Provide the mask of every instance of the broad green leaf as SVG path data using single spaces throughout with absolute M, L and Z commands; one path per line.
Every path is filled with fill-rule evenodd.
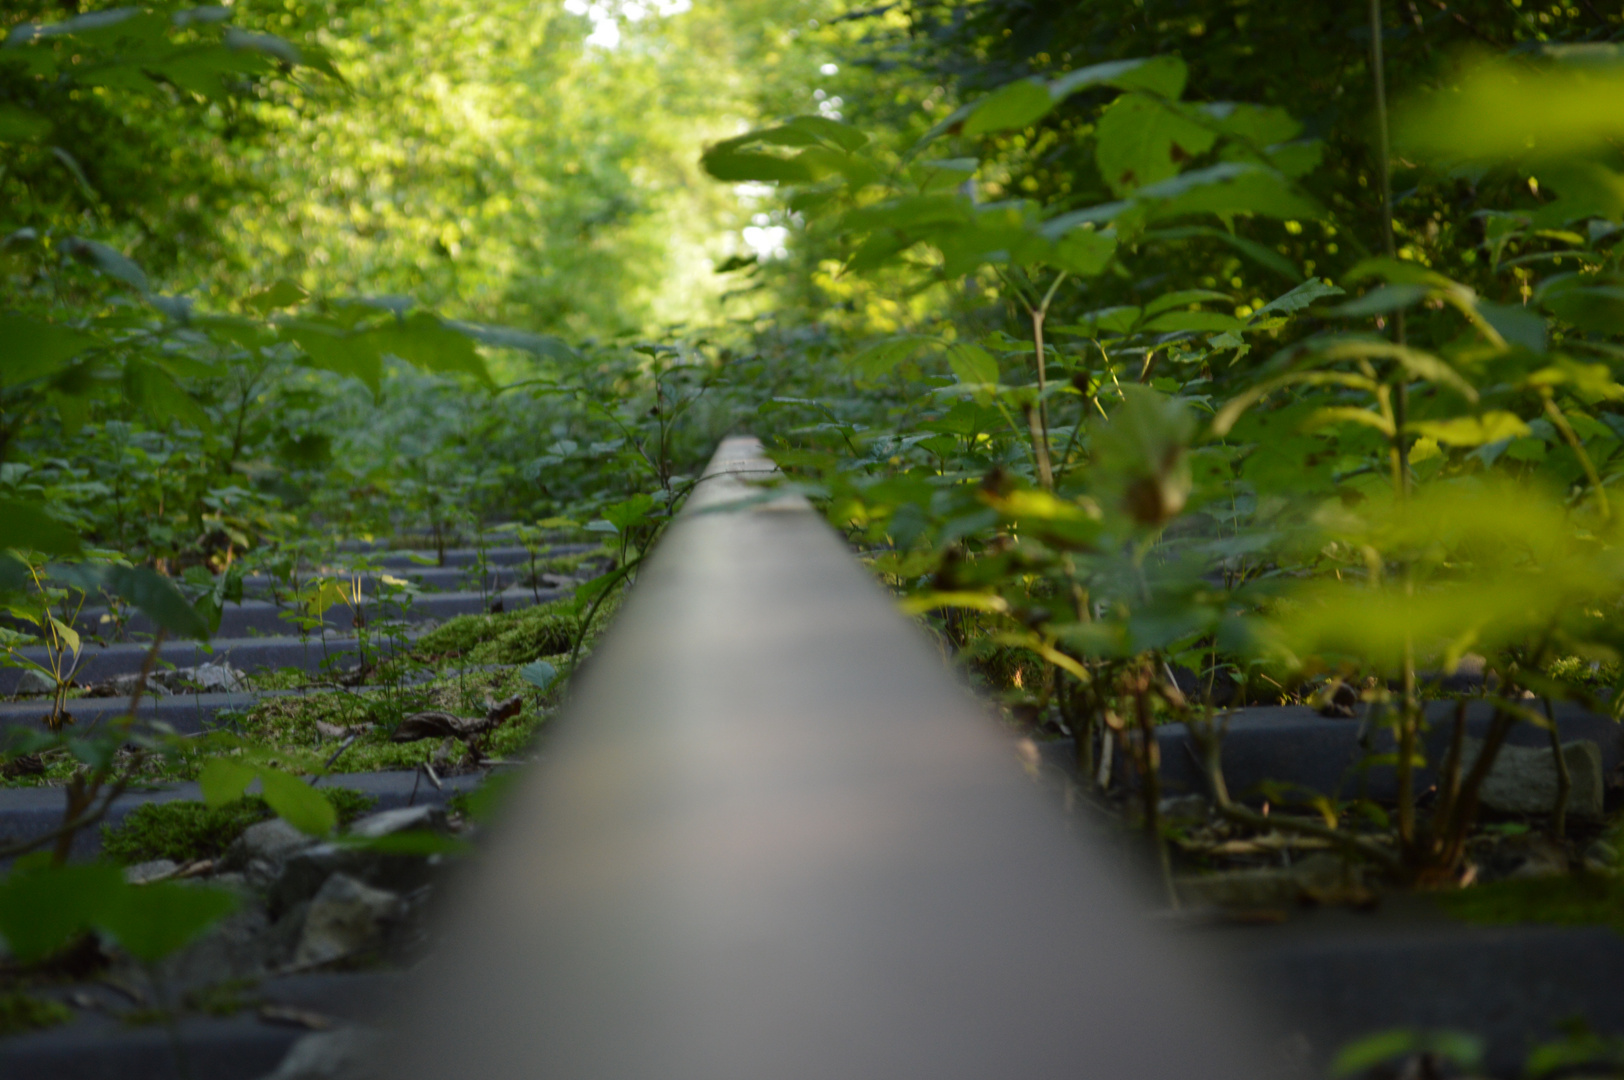
M 1427 298 L 1433 291 L 1429 286 L 1416 284 L 1396 284 L 1380 286 L 1355 299 L 1330 309 L 1331 314 L 1346 317 L 1366 317 L 1385 314 L 1408 308 Z
M 579 354 L 566 342 L 558 337 L 498 326 L 489 326 L 452 320 L 443 320 L 443 325 L 485 345 L 518 350 L 563 361 L 579 360 Z
M 1079 277 L 1090 277 L 1100 274 L 1109 263 L 1116 249 L 1116 238 L 1114 234 L 1097 232 L 1091 229 L 1078 228 L 1067 233 L 1053 245 L 1045 259 L 1054 267 Z
M 78 555 L 81 549 L 80 540 L 74 532 L 52 519 L 41 505 L 23 500 L 0 498 L 0 548 L 39 552 L 54 555 Z
M 1187 289 L 1165 293 L 1148 302 L 1144 307 L 1144 316 L 1148 318 L 1179 307 L 1210 301 L 1233 302 L 1228 294 L 1208 289 Z
M 975 104 L 962 129 L 963 135 L 972 137 L 1000 131 L 1025 128 L 1040 119 L 1050 111 L 1056 103 L 1047 86 L 1036 78 L 1027 78 L 1005 85 Z
M 1495 441 L 1523 437 L 1529 434 L 1528 425 L 1514 414 L 1499 410 L 1486 412 L 1477 416 L 1462 417 L 1446 420 L 1416 421 L 1408 425 L 1408 429 L 1420 435 L 1430 436 L 1440 443 L 1458 446 L 1476 446 Z
M 415 312 L 403 318 L 369 332 L 367 336 L 380 353 L 392 354 L 425 370 L 438 373 L 458 373 L 471 375 L 488 386 L 494 384 L 470 337 L 446 326 L 436 317 L 426 312 Z
M 1201 105 L 1200 110 L 1215 120 L 1224 135 L 1249 141 L 1260 149 L 1295 138 L 1302 131 L 1302 124 L 1285 110 L 1277 107 L 1227 102 L 1215 102 Z
M 855 151 L 864 147 L 869 141 L 865 134 L 848 124 L 818 115 L 800 115 L 786 122 L 785 127 L 805 132 L 824 142 L 848 151 Z
M 1306 308 L 1318 300 L 1331 296 L 1344 295 L 1344 290 L 1338 286 L 1330 285 L 1316 278 L 1311 278 L 1266 304 L 1252 315 L 1254 319 L 1259 318 L 1266 314 L 1291 314 Z
M 1240 331 L 1248 327 L 1247 321 L 1227 314 L 1201 311 L 1170 311 L 1157 316 L 1144 324 L 1143 329 L 1155 332 L 1189 331 L 1194 332 Z
M 925 335 L 901 335 L 885 339 L 865 348 L 852 356 L 848 362 L 849 366 L 863 377 L 872 380 L 888 374 L 901 362 L 915 355 L 933 340 Z
M 205 641 L 209 638 L 209 624 L 168 578 L 146 567 L 111 566 L 104 572 L 103 579 L 106 588 L 148 616 L 156 624 L 175 636 Z
M 1187 76 L 1187 67 L 1177 55 L 1159 55 L 1151 57 L 1108 62 L 1072 71 L 1051 81 L 1048 86 L 1050 94 L 1057 101 L 1092 85 L 1109 85 L 1125 90 L 1146 90 L 1169 99 L 1178 99 L 1182 94 Z
M 558 671 L 553 665 L 544 661 L 538 660 L 521 666 L 518 670 L 519 676 L 536 688 L 543 691 L 549 689 L 558 676 Z
M 1135 200 L 1147 207 L 1151 221 L 1199 213 L 1226 215 L 1246 213 L 1282 219 L 1320 218 L 1324 210 L 1310 197 L 1294 188 L 1284 176 L 1272 169 L 1248 163 L 1225 162 L 1185 173 L 1135 192 Z
M 810 181 L 813 177 L 810 169 L 800 161 L 767 153 L 729 150 L 725 151 L 713 149 L 702 156 L 701 163 L 705 170 L 716 179 L 731 182 L 745 182 L 749 181 L 799 183 Z
M 627 529 L 644 521 L 655 505 L 653 497 L 647 494 L 638 494 L 630 499 L 605 507 L 602 513 L 603 518 L 613 524 L 620 533 Z
M 0 933 L 14 958 L 25 963 L 40 960 L 62 949 L 101 920 L 109 904 L 116 904 L 126 888 L 120 868 L 104 862 L 61 866 L 17 866 L 0 881 Z
M 290 337 L 301 347 L 311 366 L 357 378 L 376 393 L 381 387 L 383 364 L 380 351 L 376 344 L 364 335 L 310 326 L 299 326 L 290 331 Z
M 332 832 L 338 822 L 333 804 L 320 793 L 298 777 L 270 768 L 258 770 L 265 801 L 281 818 L 300 831 L 313 836 L 324 836 Z
M 999 370 L 997 360 L 984 349 L 977 345 L 969 343 L 957 343 L 948 347 L 946 354 L 950 368 L 961 383 L 968 385 L 996 385 L 999 380 Z
M 80 634 L 74 629 L 64 623 L 52 614 L 48 618 L 50 626 L 74 657 L 78 656 L 81 646 Z
M 148 277 L 135 262 L 115 249 L 105 244 L 80 237 L 71 237 L 61 242 L 62 251 L 78 260 L 94 267 L 109 276 L 121 280 L 144 293 L 149 289 Z
M 200 431 L 207 431 L 211 425 L 209 416 L 192 396 L 178 384 L 173 375 L 159 364 L 145 359 L 131 359 L 126 362 L 124 372 L 124 388 L 127 398 L 160 423 L 174 419 Z
M 243 298 L 243 304 L 253 310 L 263 315 L 275 310 L 292 307 L 302 304 L 310 298 L 308 292 L 295 283 L 287 279 L 281 279 L 268 287 Z
M 212 757 L 202 767 L 198 779 L 204 803 L 211 808 L 218 808 L 242 798 L 247 787 L 258 775 L 258 770 L 252 766 L 224 757 Z
M 207 929 L 238 908 L 238 897 L 230 890 L 187 882 L 167 881 L 141 886 L 126 886 L 116 893 L 116 900 L 104 906 L 95 923 L 136 959 L 149 963 L 155 963 L 201 936 Z
M 1142 315 L 1142 308 L 1123 304 L 1086 313 L 1077 325 L 1058 325 L 1051 328 L 1051 333 L 1092 337 L 1104 334 L 1126 334 L 1135 327 Z
M 1501 336 L 1507 343 L 1524 347 L 1535 353 L 1544 354 L 1547 346 L 1547 322 L 1535 311 L 1528 307 L 1495 304 L 1479 299 L 1475 305 L 1479 313 Z
M 100 344 L 98 340 L 82 331 L 17 315 L 0 315 L 0 386 L 11 386 L 50 374 L 87 349 Z
M 52 125 L 48 119 L 30 110 L 15 105 L 0 103 L 0 143 L 20 143 L 36 141 L 45 137 L 50 133 Z
M 236 28 L 228 28 L 224 35 L 224 44 L 233 49 L 263 55 L 290 65 L 300 65 L 303 61 L 301 50 L 290 42 L 274 34 L 247 31 Z
M 1121 96 L 1104 111 L 1097 125 L 1095 159 L 1101 175 L 1116 195 L 1122 196 L 1173 177 L 1180 172 L 1183 163 L 1208 151 L 1217 137 L 1211 129 L 1187 117 L 1179 107 L 1144 94 L 1132 93 Z

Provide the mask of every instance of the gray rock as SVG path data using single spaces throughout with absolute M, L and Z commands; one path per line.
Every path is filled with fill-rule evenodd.
M 1557 791 L 1557 770 L 1550 749 L 1510 746 L 1502 746 L 1480 791 L 1482 807 L 1502 813 L 1549 814 L 1553 808 Z M 1601 752 L 1595 741 L 1582 740 L 1563 744 L 1562 753 L 1570 774 L 1571 785 L 1566 812 L 1572 817 L 1593 819 L 1602 816 L 1604 792 Z M 1479 740 L 1467 739 L 1463 754 L 1463 772 L 1470 771 L 1483 745 Z
M 1583 853 L 1583 866 L 1591 872 L 1608 874 L 1616 872 L 1619 868 L 1619 857 L 1616 848 L 1605 840 L 1597 840 L 1588 846 Z
M 1159 815 L 1164 821 L 1178 823 L 1190 823 L 1206 821 L 1209 810 L 1208 800 L 1203 795 L 1194 794 L 1164 798 L 1158 804 Z
M 317 842 L 281 819 L 277 818 L 252 825 L 230 845 L 218 864 L 221 871 L 240 871 L 251 886 L 261 889 L 271 887 L 282 875 L 289 860 Z
M 1174 881 L 1181 902 L 1188 907 L 1251 908 L 1287 908 L 1302 900 L 1324 903 L 1361 902 L 1367 898 L 1361 868 L 1332 853 L 1318 853 L 1302 859 L 1291 867 L 1237 870 L 1181 877 Z
M 295 966 L 315 965 L 379 948 L 386 940 L 389 929 L 402 912 L 400 896 L 386 890 L 374 888 L 344 874 L 335 873 L 327 879 L 309 905 L 293 960 Z
M 142 884 L 163 879 L 172 876 L 179 868 L 179 864 L 170 859 L 157 859 L 126 867 L 124 873 L 126 881 L 131 884 Z
M 51 680 L 35 670 L 25 669 L 19 677 L 15 693 L 20 696 L 32 695 L 51 694 L 55 692 L 55 685 Z
M 293 1044 L 277 1069 L 261 1080 L 382 1080 L 377 1060 L 381 1053 L 382 1041 L 378 1033 L 363 1028 L 347 1027 L 333 1031 L 314 1033 L 303 1037 Z
M 433 805 L 419 805 L 380 812 L 356 820 L 348 829 L 349 835 L 371 839 L 414 830 L 444 832 L 447 828 L 447 815 L 442 807 Z
M 236 692 L 248 689 L 245 674 L 224 661 L 176 670 L 171 678 L 173 682 L 185 682 L 197 686 L 201 692 Z

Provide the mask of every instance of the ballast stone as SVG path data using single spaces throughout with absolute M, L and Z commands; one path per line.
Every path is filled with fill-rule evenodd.
M 315 845 L 316 841 L 278 817 L 251 826 L 229 846 L 220 861 L 219 868 L 224 871 L 241 871 L 250 885 L 261 889 L 268 888 L 281 878 L 290 859 L 299 853 Z
M 1480 803 L 1484 808 L 1501 813 L 1528 814 L 1549 814 L 1553 811 L 1558 789 L 1558 773 L 1550 748 L 1502 746 L 1480 790 Z M 1577 740 L 1562 745 L 1561 752 L 1568 769 L 1571 784 L 1566 810 L 1569 816 L 1594 819 L 1602 816 L 1605 796 L 1601 750 L 1593 740 Z M 1468 738 L 1462 747 L 1463 776 L 1471 770 L 1482 748 L 1482 741 Z
M 293 960 L 295 967 L 320 964 L 377 949 L 385 943 L 389 929 L 402 913 L 402 900 L 395 893 L 367 885 L 345 874 L 335 873 L 328 877 L 310 903 Z

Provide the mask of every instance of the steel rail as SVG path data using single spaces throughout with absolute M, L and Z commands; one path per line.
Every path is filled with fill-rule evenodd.
M 753 439 L 729 439 L 641 577 L 479 860 L 457 886 L 435 955 L 415 972 L 416 991 L 401 1008 L 386 1077 L 497 1080 L 966 1080 L 1074 1078 L 1105 1080 L 1254 1080 L 1275 1073 L 1238 983 L 1191 939 L 1157 927 L 1119 863 L 1069 831 L 1059 811 L 1022 772 L 1007 738 L 812 510 L 793 496 L 739 506 L 752 491 L 740 478 L 771 471 Z

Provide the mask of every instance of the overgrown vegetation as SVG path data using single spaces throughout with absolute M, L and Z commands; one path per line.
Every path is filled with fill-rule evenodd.
M 184 800 L 146 803 L 132 811 L 116 827 L 103 827 L 102 852 L 115 862 L 129 865 L 166 858 L 181 864 L 218 857 L 249 826 L 274 816 L 274 812 L 263 799 L 251 796 L 220 806 Z M 341 826 L 371 809 L 376 799 L 341 787 L 324 787 L 320 792 L 334 805 Z
M 64 828 L 20 846 L 46 851 L 0 884 L 0 929 L 19 956 L 63 945 L 11 939 L 51 875 L 101 872 L 66 864 L 72 841 L 132 783 L 200 778 L 210 807 L 147 807 L 103 846 L 114 859 L 206 857 L 251 815 L 274 812 L 321 836 L 343 815 L 296 776 L 388 769 L 458 772 L 520 759 L 721 434 L 748 429 L 1026 733 L 1074 741 L 1079 777 L 1159 849 L 1168 878 L 1295 842 L 1331 853 L 1377 887 L 1457 890 L 1460 912 L 1613 920 L 1615 867 L 1585 855 L 1597 825 L 1571 823 L 1556 706 L 1624 711 L 1618 482 L 1624 460 L 1620 17 L 1586 4 L 1352 5 L 945 2 L 534 6 L 344 0 L 220 8 L 163 3 L 7 10 L 0 53 L 0 563 L 6 664 L 27 669 L 48 723 L 7 736 L 5 782 L 63 786 Z M 216 636 L 227 608 L 266 595 L 318 664 L 249 675 L 253 686 L 291 690 L 184 739 L 129 717 L 94 727 L 70 723 L 90 638 L 151 643 Z M 1226 709 L 1291 702 L 1363 719 L 1366 769 L 1393 770 L 1391 801 L 1292 788 L 1230 792 L 1220 763 Z M 1549 730 L 1557 796 L 1530 821 L 1571 876 L 1546 885 L 1489 882 L 1480 802 L 1497 756 L 1519 724 Z M 1208 806 L 1199 828 L 1164 820 L 1153 729 L 1183 722 L 1202 756 Z M 471 550 L 482 613 L 412 623 L 416 570 L 441 569 L 458 546 Z M 400 723 L 423 710 L 477 718 L 516 696 L 520 704 L 475 737 L 396 741 Z M 1488 698 L 1493 716 L 1470 745 L 1462 710 L 1429 758 L 1426 699 Z M 493 588 L 491 550 L 524 548 L 516 595 Z M 136 923 L 87 907 L 75 927 L 141 942 Z M 419 547 L 415 571 L 344 541 Z M 232 803 L 257 777 L 267 803 Z M 230 905 L 197 906 L 196 932 Z

